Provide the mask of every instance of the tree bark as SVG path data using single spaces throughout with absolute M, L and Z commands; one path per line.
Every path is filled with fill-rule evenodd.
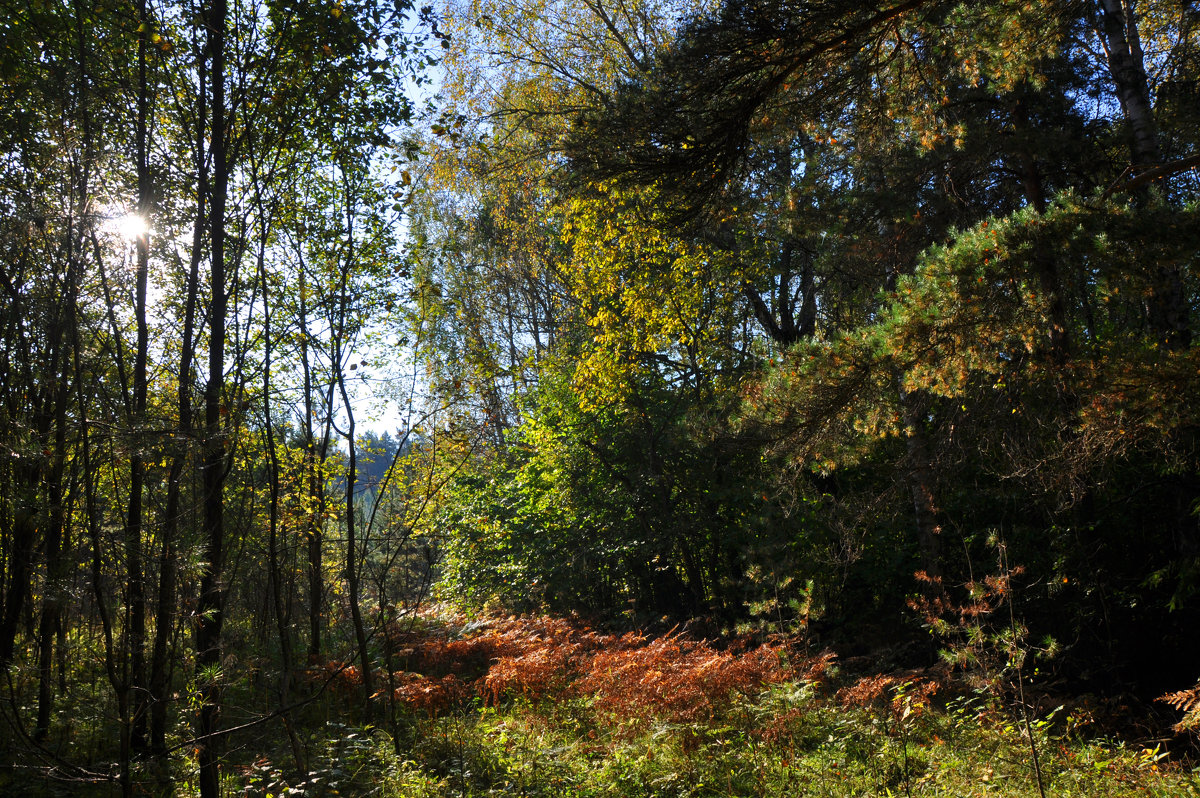
M 1131 148 L 1134 167 L 1157 167 L 1162 161 L 1157 128 L 1154 118 L 1135 20 L 1132 15 L 1132 8 L 1120 0 L 1098 0 L 1101 25 L 1110 72 L 1116 87 L 1118 99 L 1129 125 L 1132 139 Z
M 149 689 L 151 702 L 150 725 L 150 747 L 159 760 L 160 770 L 166 772 L 167 697 L 170 668 L 168 650 L 174 629 L 178 564 L 177 543 L 182 504 L 182 480 L 193 430 L 192 390 L 196 308 L 198 299 L 199 269 L 202 253 L 208 185 L 204 140 L 207 83 L 205 58 L 202 52 L 197 63 L 199 112 L 197 118 L 195 166 L 197 177 L 197 206 L 193 222 L 192 243 L 185 295 L 185 307 L 176 395 L 178 410 L 177 430 L 169 469 L 160 558 L 158 597 Z
M 323 538 L 320 527 L 324 513 L 324 489 L 318 465 L 324 462 L 325 446 L 322 445 L 320 462 L 317 455 L 317 447 L 313 431 L 315 420 L 313 397 L 314 388 L 309 352 L 308 310 L 307 301 L 308 287 L 305 266 L 301 260 L 299 283 L 299 326 L 301 361 L 304 385 L 303 401 L 304 405 L 304 469 L 303 478 L 309 499 L 318 502 L 314 512 L 306 513 L 305 529 L 307 546 L 309 606 L 309 636 L 307 652 L 310 662 L 316 662 L 321 656 L 322 615 L 324 590 L 323 575 Z
M 136 268 L 135 307 L 136 341 L 132 411 L 129 421 L 131 438 L 130 479 L 125 547 L 128 594 L 130 669 L 129 687 L 134 697 L 131 724 L 131 746 L 136 752 L 146 748 L 148 700 L 145 657 L 146 639 L 146 600 L 143 561 L 143 496 L 145 485 L 145 463 L 141 452 L 148 393 L 148 328 L 146 314 L 148 279 L 149 233 L 138 234 L 136 241 Z M 146 0 L 138 0 L 138 90 L 135 130 L 136 162 L 138 189 L 137 212 L 142 222 L 148 223 L 151 201 L 147 145 L 148 140 L 149 89 L 147 81 L 147 48 L 150 22 L 148 18 Z
M 1110 71 L 1124 115 L 1129 125 L 1131 136 L 1131 167 L 1136 170 L 1161 168 L 1163 157 L 1149 92 L 1143 57 L 1132 0 L 1098 0 L 1100 27 Z M 1190 313 L 1182 271 L 1178 265 L 1162 265 L 1154 267 L 1146 310 L 1148 325 L 1170 349 L 1186 349 L 1191 343 Z M 1138 193 L 1144 193 L 1149 186 L 1142 183 Z
M 349 296 L 348 278 L 354 259 L 352 213 L 349 179 L 344 177 L 344 185 L 347 192 L 347 238 L 351 242 L 347 256 L 347 262 L 342 271 L 338 305 L 338 318 L 334 327 L 334 344 L 331 350 L 331 359 L 336 372 L 335 377 L 348 422 L 346 436 L 348 448 L 348 463 L 345 494 L 346 559 L 344 572 L 347 584 L 352 623 L 359 655 L 364 694 L 364 713 L 368 722 L 371 715 L 372 671 L 366 633 L 361 611 L 355 502 L 355 492 L 357 485 L 356 432 L 355 413 L 347 390 L 344 358 Z
M 208 377 L 204 395 L 205 423 L 203 468 L 205 561 L 197 607 L 196 658 L 201 706 L 196 725 L 200 798 L 220 798 L 220 740 L 217 735 L 221 712 L 220 678 L 223 605 L 225 445 L 222 412 L 227 305 L 225 253 L 225 210 L 228 191 L 227 128 L 225 88 L 225 37 L 228 11 L 226 0 L 213 0 L 207 16 L 207 39 L 211 70 L 211 98 L 210 156 L 212 179 L 209 219 L 210 257 L 210 293 Z

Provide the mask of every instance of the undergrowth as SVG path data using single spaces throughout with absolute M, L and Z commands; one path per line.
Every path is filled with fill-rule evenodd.
M 1053 796 L 1200 796 L 1200 769 L 1172 759 L 1165 750 L 1089 736 L 1088 714 L 1058 709 L 1029 723 L 993 693 L 951 680 L 944 669 L 852 677 L 840 673 L 832 653 L 807 655 L 781 638 L 757 642 L 746 637 L 717 644 L 674 633 L 657 637 L 605 634 L 564 619 L 499 618 L 461 628 L 424 625 L 420 632 L 392 629 L 390 641 L 400 666 L 376 700 L 394 699 L 404 710 L 396 738 L 377 730 L 327 726 L 325 751 L 305 778 L 287 779 L 265 759 L 241 771 L 234 792 L 244 795 L 371 795 L 419 798 L 426 796 L 802 796 L 1038 796 L 1030 749 L 1041 751 L 1044 786 Z M 337 677 L 352 683 L 357 673 L 346 667 Z

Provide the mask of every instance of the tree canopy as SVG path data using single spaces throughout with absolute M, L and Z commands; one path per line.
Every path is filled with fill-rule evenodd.
M 1025 568 L 1027 612 L 1042 633 L 1070 643 L 1062 671 L 1082 679 L 1080 662 L 1103 655 L 1107 680 L 1134 679 L 1147 634 L 1167 662 L 1192 663 L 1197 521 L 1193 346 L 1197 138 L 1175 110 L 1195 82 L 1196 13 L 1173 3 L 818 2 L 732 2 L 686 8 L 580 2 L 554 42 L 523 33 L 521 10 L 456 7 L 451 59 L 475 65 L 471 80 L 451 85 L 445 108 L 462 121 L 458 136 L 438 136 L 417 219 L 432 246 L 417 268 L 456 297 L 511 292 L 547 300 L 469 312 L 449 303 L 434 359 L 457 400 L 482 409 L 453 422 L 477 453 L 444 501 L 451 590 L 512 603 L 600 611 L 627 601 L 649 614 L 708 615 L 732 623 L 760 605 L 764 562 L 788 563 L 770 574 L 785 602 L 812 579 L 815 604 L 835 629 L 901 609 L 907 596 L 953 591 L 1000 545 Z M 582 591 L 577 570 L 563 562 L 587 562 L 594 587 Z M 1189 678 L 1187 663 L 1146 683 Z
M 0 739 L 0 792 L 25 774 L 112 786 L 124 795 L 261 788 L 268 726 L 310 792 L 345 763 L 313 741 L 334 739 L 330 715 L 385 736 L 396 758 L 418 733 L 417 711 L 464 705 L 467 684 L 497 704 L 523 666 L 598 685 L 596 709 L 611 700 L 592 642 L 634 652 L 633 639 L 545 627 L 571 644 L 559 660 L 509 626 L 479 652 L 467 638 L 439 643 L 424 607 L 573 616 L 618 630 L 685 628 L 724 642 L 676 650 L 765 685 L 785 678 L 739 647 L 756 634 L 767 655 L 898 652 L 896 666 L 956 668 L 995 688 L 999 672 L 1040 680 L 1072 692 L 1166 696 L 1194 720 L 1200 615 L 1200 359 L 1194 332 L 1200 310 L 1200 10 L 1176 0 L 453 0 L 435 8 L 369 0 L 171 3 L 108 1 L 6 6 L 0 29 Z M 907 712 L 929 701 L 908 681 L 886 683 Z M 1037 752 L 1023 693 L 1024 732 Z

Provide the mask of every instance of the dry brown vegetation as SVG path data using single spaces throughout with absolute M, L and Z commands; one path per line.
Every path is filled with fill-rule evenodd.
M 392 673 L 393 697 L 408 708 L 437 715 L 475 696 L 490 706 L 518 696 L 536 702 L 550 697 L 593 696 L 598 711 L 634 721 L 656 717 L 675 722 L 701 722 L 718 718 L 736 696 L 755 696 L 769 685 L 798 679 L 818 681 L 835 658 L 831 652 L 805 657 L 785 641 L 749 642 L 743 638 L 726 645 L 691 638 L 680 631 L 657 637 L 632 632 L 602 633 L 580 622 L 548 617 L 502 617 L 469 625 L 466 632 L 442 625 L 390 629 L 389 636 L 402 668 Z M 347 687 L 354 687 L 360 674 L 352 667 L 344 667 L 336 678 Z

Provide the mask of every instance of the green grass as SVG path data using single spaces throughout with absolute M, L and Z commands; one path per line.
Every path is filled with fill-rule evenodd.
M 754 700 L 738 699 L 717 724 L 630 723 L 596 713 L 587 698 L 537 702 L 515 701 L 501 707 L 472 707 L 438 718 L 410 717 L 399 747 L 382 731 L 326 727 L 325 754 L 305 783 L 289 785 L 297 796 L 374 795 L 390 798 L 529 796 L 596 798 L 682 798 L 686 796 L 809 796 L 824 798 L 867 796 L 1039 797 L 1028 742 L 1019 724 L 986 699 L 960 700 L 906 716 L 876 707 L 845 707 L 801 684 L 780 685 Z M 1048 796 L 1063 798 L 1110 796 L 1200 797 L 1200 774 L 1158 750 L 1067 734 L 1065 719 L 1039 723 L 1035 733 Z M 240 776 L 231 786 L 238 794 L 285 795 L 288 787 Z
M 224 795 L 251 798 L 374 796 L 388 798 L 516 796 L 556 798 L 674 798 L 712 796 L 751 798 L 902 796 L 1041 798 L 1029 739 L 1019 713 L 986 692 L 953 695 L 963 682 L 924 679 L 896 676 L 840 678 L 824 665 L 829 657 L 807 658 L 781 648 L 722 651 L 676 637 L 657 640 L 596 635 L 558 623 L 507 620 L 473 638 L 429 635 L 430 644 L 407 662 L 431 685 L 465 660 L 473 664 L 460 689 L 448 696 L 436 714 L 377 699 L 375 718 L 402 713 L 390 730 L 363 725 L 357 685 L 332 685 L 291 714 L 292 739 L 245 679 L 229 687 L 226 720 L 265 719 L 225 738 Z M 1183 757 L 1184 739 L 1173 751 L 1100 736 L 1087 711 L 1059 710 L 1031 721 L 1046 796 L 1057 798 L 1200 797 L 1200 767 Z M 37 762 L 0 773 L 0 796 L 118 795 L 115 783 L 69 784 L 34 779 Z M 179 716 L 171 740 L 180 743 L 171 761 L 175 795 L 194 795 L 197 788 L 185 717 Z M 116 738 L 95 733 L 93 725 L 113 712 L 100 702 L 70 716 L 91 731 L 66 751 L 82 758 L 84 741 L 97 746 L 91 757 L 103 762 Z M 148 794 L 164 778 L 143 759 L 136 766 L 137 794 Z M 489 684 L 479 670 L 505 679 Z

